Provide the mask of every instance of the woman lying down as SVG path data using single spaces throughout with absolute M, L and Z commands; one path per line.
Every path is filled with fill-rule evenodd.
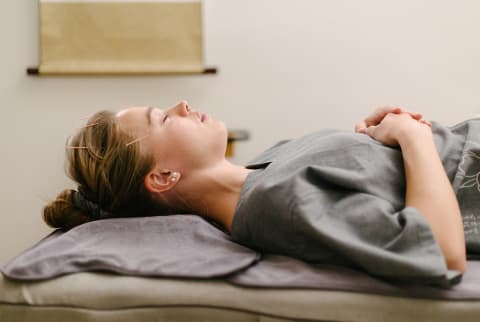
M 357 267 L 379 277 L 418 276 L 449 270 L 463 273 L 466 268 L 466 250 L 469 246 L 469 238 L 461 216 L 472 218 L 479 192 L 475 174 L 476 151 L 480 146 L 469 137 L 480 132 L 480 120 L 469 120 L 450 128 L 424 120 L 421 115 L 393 107 L 381 107 L 355 127 L 355 133 L 337 130 L 324 130 L 295 139 L 281 142 L 265 151 L 247 166 L 236 165 L 225 159 L 227 132 L 224 123 L 194 109 L 187 102 L 183 101 L 168 109 L 134 107 L 115 113 L 106 111 L 98 112 L 67 143 L 68 174 L 78 183 L 78 190 L 66 190 L 44 209 L 44 219 L 49 226 L 68 229 L 89 221 L 106 218 L 194 213 L 219 224 L 237 242 L 262 252 L 286 255 L 314 264 L 322 263 Z M 471 228 L 472 241 L 478 243 L 478 232 Z

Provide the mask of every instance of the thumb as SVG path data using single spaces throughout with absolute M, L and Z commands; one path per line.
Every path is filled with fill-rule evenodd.
M 376 126 L 370 126 L 366 128 L 365 128 L 363 133 L 368 135 L 372 137 L 373 137 L 378 127 L 378 126 L 374 125 Z
M 367 126 L 365 122 L 363 121 L 361 122 L 360 122 L 356 124 L 355 125 L 355 129 L 354 127 L 355 132 L 360 133 L 364 133 L 364 129 L 365 130 Z

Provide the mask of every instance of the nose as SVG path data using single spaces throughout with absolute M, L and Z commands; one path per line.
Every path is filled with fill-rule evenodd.
M 191 111 L 191 107 L 190 106 L 186 100 L 181 100 L 183 101 L 178 102 L 172 109 L 179 114 L 183 116 L 187 116 Z

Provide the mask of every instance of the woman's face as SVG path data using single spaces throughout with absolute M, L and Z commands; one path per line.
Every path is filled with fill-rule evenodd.
M 172 107 L 164 110 L 150 107 L 133 107 L 120 111 L 116 116 L 121 127 L 134 133 L 140 139 L 138 143 L 153 153 L 156 164 L 164 168 L 179 171 L 183 174 L 193 170 L 205 168 L 213 165 L 218 161 L 224 159 L 227 141 L 227 131 L 223 122 L 214 119 L 191 108 L 186 101 L 182 101 Z

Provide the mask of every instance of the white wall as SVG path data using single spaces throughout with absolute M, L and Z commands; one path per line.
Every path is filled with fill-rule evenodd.
M 452 123 L 480 112 L 480 2 L 476 0 L 251 0 L 204 0 L 206 63 L 220 68 L 217 76 L 121 77 L 30 77 L 25 75 L 25 67 L 38 64 L 38 21 L 36 0 L 5 0 L 0 2 L 2 40 L 0 54 L 1 149 L 0 186 L 0 265 L 51 231 L 41 221 L 41 207 L 69 184 L 63 172 L 63 148 L 66 137 L 82 123 L 82 118 L 101 108 L 118 109 L 129 105 L 150 104 L 168 106 L 185 97 L 195 107 L 224 120 L 230 128 L 245 128 L 251 131 L 252 140 L 238 145 L 235 161 L 243 163 L 279 139 L 296 136 L 324 127 L 336 127 L 350 130 L 355 122 L 367 114 L 373 107 L 383 104 L 399 104 L 446 123 Z

